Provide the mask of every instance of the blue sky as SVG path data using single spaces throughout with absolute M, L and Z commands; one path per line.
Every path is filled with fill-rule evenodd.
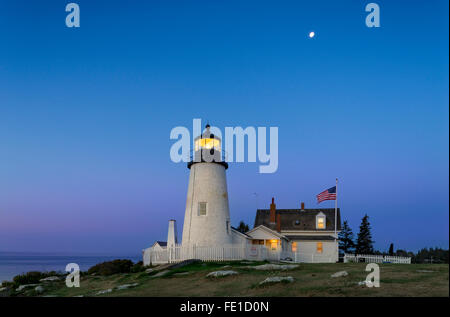
M 449 228 L 448 11 L 448 1 L 377 1 L 381 10 L 381 28 L 366 28 L 364 6 L 371 1 L 133 1 L 78 1 L 81 13 L 81 28 L 65 27 L 65 1 L 0 1 L 0 251 L 135 253 L 157 240 L 166 239 L 168 219 L 176 218 L 181 236 L 189 171 L 184 163 L 176 164 L 170 161 L 170 130 L 177 125 L 192 128 L 192 118 L 199 118 L 223 129 L 227 126 L 279 126 L 279 168 L 275 174 L 259 174 L 256 163 L 232 164 L 227 172 L 232 225 L 242 220 L 253 225 L 256 207 L 267 208 L 273 195 L 279 208 L 297 208 L 303 200 L 308 208 L 316 207 L 315 195 L 334 184 L 334 178 L 340 177 L 339 206 L 355 232 L 364 214 L 370 215 L 376 248 L 386 250 L 392 241 L 396 248 L 412 250 L 434 246 L 448 247 Z M 312 29 L 317 34 L 313 40 L 306 36 Z M 333 202 L 323 202 L 323 207 L 333 207 Z

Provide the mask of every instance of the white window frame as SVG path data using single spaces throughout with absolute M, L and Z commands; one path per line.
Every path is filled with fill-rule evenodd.
M 326 217 L 321 211 L 320 213 L 316 215 L 316 229 L 319 230 L 325 230 L 326 228 Z M 320 219 L 323 218 L 323 222 L 324 226 L 323 228 L 319 228 L 319 219 Z

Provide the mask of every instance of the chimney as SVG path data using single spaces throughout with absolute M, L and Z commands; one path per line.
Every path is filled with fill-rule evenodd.
M 276 215 L 276 206 L 274 202 L 274 198 L 272 196 L 272 202 L 270 206 L 270 223 L 271 223 L 275 224 L 276 220 L 275 213 Z
M 168 233 L 167 244 L 168 247 L 174 247 L 178 243 L 177 238 L 176 221 L 172 219 L 169 221 Z
M 277 232 L 281 232 L 281 216 L 279 213 L 276 218 L 276 230 Z
M 305 203 L 303 202 L 301 202 L 301 210 L 303 211 L 305 208 Z

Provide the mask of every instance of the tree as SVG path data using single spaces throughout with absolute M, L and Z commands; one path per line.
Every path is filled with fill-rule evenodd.
M 371 229 L 369 221 L 369 217 L 366 213 L 365 215 L 362 219 L 361 224 L 359 228 L 359 232 L 357 236 L 356 251 L 357 254 L 371 254 L 374 252 L 373 245 L 374 241 L 372 240 Z
M 435 247 L 437 248 L 424 248 L 418 251 L 416 255 L 414 257 L 414 263 L 449 263 L 449 250 L 441 249 L 443 248 L 439 248 Z
M 349 226 L 347 221 L 345 221 L 344 220 L 342 229 L 339 235 L 339 249 L 344 253 L 351 253 L 354 249 L 355 245 L 353 240 L 354 236 L 352 230 Z
M 238 231 L 242 233 L 248 232 L 249 230 L 249 226 L 242 221 L 240 221 L 239 226 L 237 228 Z
M 388 253 L 389 253 L 390 256 L 393 256 L 394 254 L 394 247 L 393 243 L 391 243 L 389 249 Z

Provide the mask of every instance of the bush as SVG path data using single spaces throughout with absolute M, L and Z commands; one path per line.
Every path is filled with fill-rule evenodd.
M 26 272 L 28 273 L 18 275 L 13 278 L 13 282 L 17 285 L 31 284 L 35 284 L 39 283 L 39 280 L 45 277 L 47 277 L 43 273 L 35 271 L 30 271 L 32 272 Z
M 145 271 L 146 268 L 144 267 L 143 262 L 144 261 L 140 261 L 138 262 L 132 266 L 131 271 L 132 273 L 136 273 Z
M 14 277 L 12 282 L 15 286 L 19 285 L 30 284 L 38 284 L 40 280 L 41 279 L 52 276 L 61 276 L 61 273 L 55 272 L 56 271 L 45 272 L 31 271 L 26 273 L 18 275 Z M 5 282 L 2 283 L 5 284 Z
M 94 274 L 94 273 L 99 275 L 106 276 L 121 273 L 130 273 L 133 263 L 131 260 L 121 259 L 116 259 L 118 260 L 109 261 L 97 264 L 90 268 L 87 273 L 90 274 Z

